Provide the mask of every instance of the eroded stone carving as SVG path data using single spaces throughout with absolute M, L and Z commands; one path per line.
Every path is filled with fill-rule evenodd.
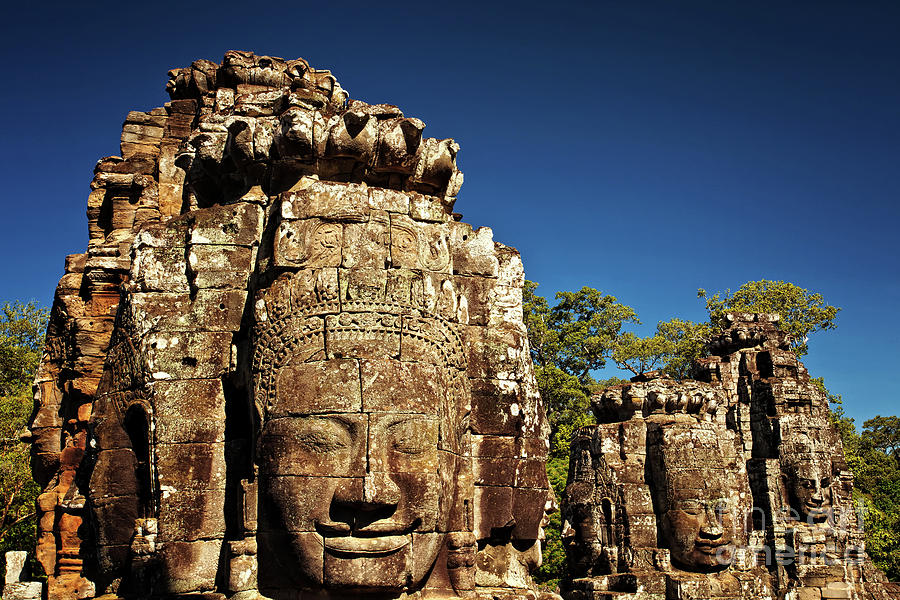
M 331 74 L 294 61 L 230 51 L 221 64 L 201 60 L 170 73 L 170 103 L 147 113 L 129 113 L 122 135 L 122 156 L 99 161 L 88 203 L 90 241 L 87 254 L 70 257 L 56 296 L 32 430 L 36 474 L 44 485 L 39 550 L 51 597 L 212 595 L 243 598 L 352 597 L 537 597 L 530 573 L 538 566 L 545 511 L 555 510 L 544 469 L 548 430 L 533 376 L 522 317 L 523 270 L 517 251 L 494 242 L 489 228 L 474 230 L 451 212 L 463 177 L 455 165 L 456 142 L 422 137 L 423 123 L 390 106 L 351 101 Z
M 852 480 L 844 462 L 840 439 L 828 419 L 827 399 L 792 353 L 787 338 L 776 328 L 776 316 L 731 314 L 731 325 L 710 346 L 713 355 L 694 366 L 697 380 L 675 381 L 653 375 L 602 392 L 591 400 L 599 425 L 581 429 L 573 440 L 570 476 L 563 504 L 569 577 L 564 583 L 566 597 L 574 599 L 606 597 L 675 599 L 700 598 L 894 598 L 898 591 L 867 559 L 857 514 L 850 495 Z

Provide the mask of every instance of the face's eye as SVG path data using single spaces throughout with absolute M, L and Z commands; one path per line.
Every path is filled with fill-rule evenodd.
M 715 511 L 716 515 L 720 521 L 725 515 L 728 511 L 728 506 L 727 501 L 723 500 L 717 502 L 715 506 Z
M 820 483 L 822 488 L 827 488 L 831 486 L 832 482 L 831 478 L 826 478 L 822 479 Z
M 297 442 L 300 446 L 309 451 L 323 453 L 341 449 L 347 447 L 347 443 L 338 437 L 324 432 L 307 432 L 297 437 Z
M 391 425 L 388 429 L 391 447 L 394 450 L 406 454 L 415 455 L 423 453 L 428 449 L 430 445 L 426 431 L 426 425 L 424 421 L 416 419 L 411 419 Z
M 313 422 L 306 423 L 302 429 L 298 432 L 295 441 L 305 451 L 317 453 L 327 453 L 347 449 L 351 443 L 349 433 L 343 425 L 329 420 L 321 419 Z
M 686 501 L 681 503 L 678 507 L 679 510 L 689 515 L 696 516 L 702 514 L 703 510 L 703 507 L 700 502 L 696 501 Z

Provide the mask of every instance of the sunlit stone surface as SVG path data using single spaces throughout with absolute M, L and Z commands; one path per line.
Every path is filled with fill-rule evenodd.
M 568 485 L 562 502 L 569 577 L 563 583 L 563 595 L 574 600 L 609 598 L 635 599 L 786 598 L 801 600 L 839 598 L 900 598 L 900 586 L 889 584 L 866 556 L 859 514 L 851 499 L 852 478 L 845 464 L 841 442 L 829 419 L 827 398 L 793 354 L 783 334 L 777 330 L 774 315 L 731 314 L 729 328 L 711 345 L 712 356 L 695 365 L 695 379 L 679 382 L 652 375 L 596 394 L 591 401 L 599 424 L 579 430 L 574 438 Z
M 221 64 L 201 60 L 169 74 L 170 103 L 152 111 L 128 113 L 119 156 L 99 161 L 88 200 L 88 252 L 70 256 L 54 302 L 47 349 L 37 381 L 37 412 L 31 424 L 35 475 L 41 484 L 38 559 L 48 575 L 49 598 L 170 596 L 258 598 L 539 597 L 530 575 L 539 564 L 544 511 L 555 508 L 545 472 L 548 428 L 534 380 L 522 315 L 523 268 L 517 251 L 493 241 L 490 228 L 474 230 L 452 211 L 462 180 L 455 141 L 422 137 L 424 124 L 390 105 L 352 101 L 331 74 L 305 63 L 230 51 Z

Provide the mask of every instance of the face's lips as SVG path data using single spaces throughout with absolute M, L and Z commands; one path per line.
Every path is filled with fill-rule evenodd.
M 827 519 L 828 515 L 828 511 L 820 505 L 816 505 L 812 506 L 808 504 L 803 507 L 807 515 L 815 521 L 823 521 Z
M 368 555 L 373 556 L 393 553 L 409 545 L 411 540 L 409 535 L 389 535 L 378 537 L 357 537 L 353 536 L 335 537 L 324 537 L 324 549 L 338 554 L 359 555 Z
M 410 543 L 412 531 L 421 524 L 421 519 L 416 519 L 411 523 L 403 524 L 388 520 L 380 520 L 359 528 L 354 528 L 349 524 L 344 522 L 322 521 L 316 524 L 317 531 L 322 536 L 325 549 L 333 553 L 348 555 L 368 555 L 372 556 L 388 554 L 401 550 Z
M 731 545 L 731 542 L 727 540 L 712 541 L 706 540 L 698 540 L 695 544 L 695 549 L 703 553 L 709 554 L 713 554 L 717 552 L 719 548 Z
M 353 527 L 348 523 L 340 521 L 316 521 L 316 530 L 325 537 L 334 536 L 351 536 L 363 538 L 390 536 L 401 536 L 409 534 L 421 525 L 421 519 L 417 518 L 409 523 L 400 523 L 388 519 L 376 521 L 361 527 Z

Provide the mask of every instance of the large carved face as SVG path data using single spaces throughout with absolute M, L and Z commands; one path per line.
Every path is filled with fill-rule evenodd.
M 721 478 L 717 478 L 714 471 L 706 474 L 710 477 L 704 481 L 697 481 L 697 470 L 673 473 L 668 479 L 670 501 L 668 509 L 661 519 L 661 529 L 674 561 L 691 570 L 715 570 L 725 568 L 733 562 L 735 545 L 733 539 L 734 512 L 735 508 L 729 500 L 730 494 Z
M 389 359 L 376 360 L 336 358 L 281 367 L 276 377 L 275 401 L 259 440 L 262 533 L 284 530 L 290 559 L 284 567 L 298 571 L 305 586 L 350 590 L 397 591 L 419 586 L 434 564 L 446 532 L 454 495 L 458 434 L 445 418 L 449 389 L 443 369 L 430 364 Z
M 832 482 L 831 473 L 821 465 L 812 461 L 805 461 L 793 466 L 791 475 L 788 480 L 788 490 L 791 497 L 791 504 L 803 519 L 811 523 L 820 523 L 827 520 L 829 510 L 831 506 L 831 486 Z

